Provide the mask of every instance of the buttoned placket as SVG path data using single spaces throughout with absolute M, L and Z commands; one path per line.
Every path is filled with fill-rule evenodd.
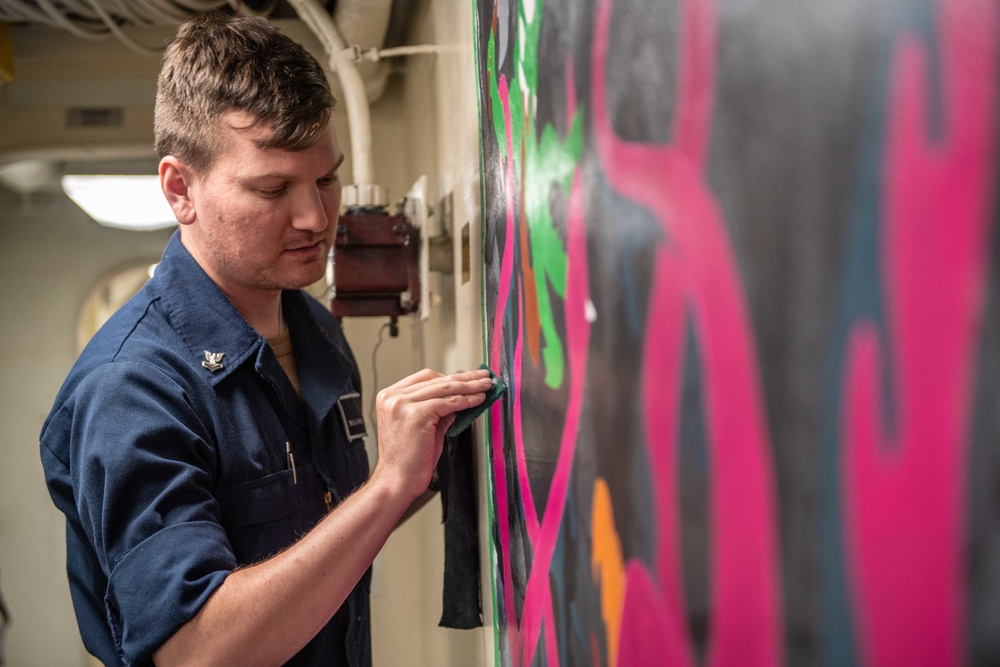
M 285 466 L 293 471 L 293 480 L 297 485 L 300 472 L 296 462 L 310 461 L 313 472 L 320 478 L 324 489 L 322 499 L 329 513 L 341 500 L 335 484 L 326 471 L 326 466 L 320 464 L 316 457 L 315 434 L 311 434 L 306 417 L 306 406 L 304 401 L 296 392 L 289 379 L 266 342 L 262 342 L 262 347 L 258 355 L 255 370 L 270 389 L 269 396 L 284 431 L 284 439 L 276 444 L 285 462 Z

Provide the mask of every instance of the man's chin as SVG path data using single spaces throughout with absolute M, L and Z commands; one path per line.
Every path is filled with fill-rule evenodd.
M 325 278 L 325 267 L 321 267 L 317 271 L 302 271 L 288 272 L 277 277 L 277 283 L 282 290 L 290 290 L 303 289 L 312 285 Z

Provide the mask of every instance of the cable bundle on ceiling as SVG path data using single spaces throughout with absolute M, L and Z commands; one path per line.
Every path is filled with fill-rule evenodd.
M 159 54 L 158 50 L 150 48 L 139 43 L 124 31 L 123 27 L 129 25 L 140 27 L 175 26 L 191 15 L 226 7 L 240 14 L 268 15 L 273 9 L 275 3 L 271 2 L 264 10 L 252 10 L 241 0 L 0 0 L 0 21 L 11 23 L 29 23 L 40 24 L 67 31 L 78 37 L 86 39 L 98 39 L 113 35 L 129 48 L 143 54 Z

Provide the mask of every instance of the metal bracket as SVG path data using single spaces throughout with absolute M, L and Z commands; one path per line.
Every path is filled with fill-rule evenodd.
M 350 45 L 336 52 L 329 58 L 329 62 L 331 69 L 335 71 L 340 63 L 345 62 L 352 62 L 356 63 L 362 61 L 362 52 L 359 45 Z

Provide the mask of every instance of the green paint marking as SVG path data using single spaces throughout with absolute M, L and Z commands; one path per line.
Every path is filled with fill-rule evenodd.
M 566 138 L 561 138 L 551 124 L 545 124 L 538 139 L 534 114 L 537 102 L 538 46 L 543 3 L 539 0 L 534 3 L 533 16 L 526 15 L 524 4 L 519 4 L 517 27 L 513 49 L 516 75 L 508 83 L 510 117 L 515 177 L 520 177 L 522 158 L 524 163 L 523 197 L 529 235 L 530 257 L 521 259 L 534 267 L 539 319 L 542 335 L 542 358 L 545 370 L 545 383 L 553 389 L 562 386 L 565 373 L 564 345 L 556 328 L 551 293 L 564 299 L 567 265 L 565 242 L 553 223 L 549 203 L 551 189 L 554 185 L 569 193 L 573 175 L 581 159 L 583 144 L 583 109 L 576 109 Z M 496 86 L 491 84 L 490 93 L 493 123 L 502 158 L 506 162 L 507 144 L 503 120 L 503 104 Z M 496 79 L 496 36 L 491 32 L 489 42 L 489 65 Z M 506 187 L 516 187 L 517 183 L 508 183 Z

